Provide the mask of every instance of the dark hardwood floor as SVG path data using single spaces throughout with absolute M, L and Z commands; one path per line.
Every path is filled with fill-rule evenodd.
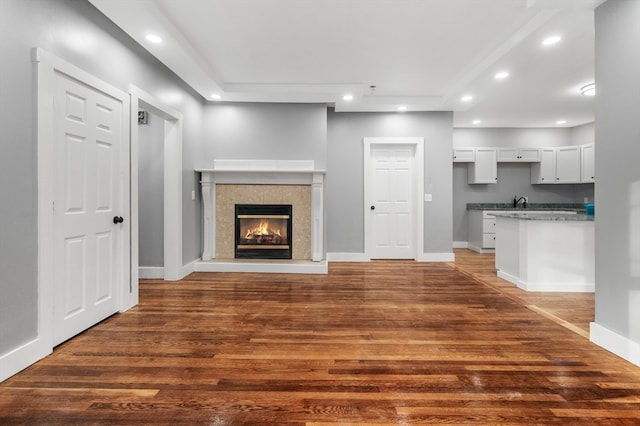
M 378 261 L 367 263 L 330 263 L 329 275 L 195 273 L 180 282 L 142 281 L 139 305 L 126 313 L 115 315 L 57 348 L 54 354 L 0 384 L 0 424 L 82 424 L 295 425 L 522 424 L 583 424 L 640 425 L 640 369 L 590 343 L 579 331 L 592 307 L 583 307 L 572 330 L 571 319 L 552 307 L 564 305 L 562 295 L 531 301 L 488 279 L 491 258 L 457 250 L 457 264 Z

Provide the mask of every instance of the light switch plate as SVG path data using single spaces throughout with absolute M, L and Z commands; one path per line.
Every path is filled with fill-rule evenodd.
M 424 194 L 424 201 L 427 202 L 431 202 L 432 200 L 432 194 Z

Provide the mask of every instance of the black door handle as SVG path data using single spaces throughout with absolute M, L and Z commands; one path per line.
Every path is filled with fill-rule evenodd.
M 370 207 L 371 210 L 375 210 L 375 206 L 373 205 L 371 206 Z
M 119 216 L 114 216 L 113 221 L 114 225 L 115 224 L 123 223 L 124 221 L 123 217 Z

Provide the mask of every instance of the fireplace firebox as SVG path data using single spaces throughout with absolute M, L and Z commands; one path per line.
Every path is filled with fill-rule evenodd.
M 292 205 L 259 204 L 235 204 L 235 258 L 242 259 L 292 259 Z

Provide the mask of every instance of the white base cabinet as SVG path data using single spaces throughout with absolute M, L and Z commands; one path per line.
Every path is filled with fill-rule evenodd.
M 493 253 L 496 244 L 495 235 L 496 217 L 491 214 L 498 212 L 494 210 L 469 210 L 467 213 L 468 217 L 467 232 L 468 248 L 479 253 Z

